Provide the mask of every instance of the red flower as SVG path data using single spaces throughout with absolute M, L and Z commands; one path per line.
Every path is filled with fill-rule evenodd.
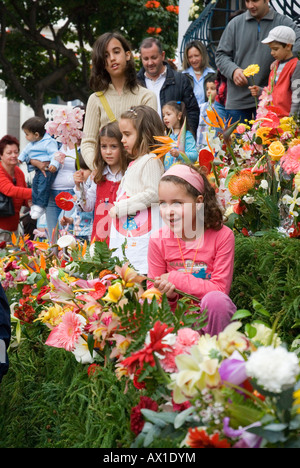
M 172 12 L 176 14 L 179 14 L 179 6 L 171 5 L 167 6 L 166 5 L 166 10 L 170 12 Z
M 168 351 L 172 351 L 172 347 L 162 342 L 162 341 L 165 336 L 173 331 L 173 327 L 167 328 L 167 324 L 162 324 L 159 321 L 155 323 L 154 328 L 150 332 L 150 344 L 145 346 L 143 349 L 134 353 L 130 356 L 122 361 L 122 366 L 128 368 L 129 373 L 134 373 L 138 365 L 141 369 L 144 363 L 149 363 L 153 367 L 155 366 L 155 362 L 153 354 L 154 352 L 158 352 L 163 355 Z
M 31 294 L 32 290 L 31 286 L 29 285 L 25 285 L 22 290 L 22 293 L 24 296 L 29 295 Z
M 249 233 L 247 229 L 244 227 L 241 231 L 244 236 L 249 237 Z
M 88 376 L 90 377 L 98 374 L 99 371 L 101 371 L 101 366 L 98 364 L 94 363 L 90 365 L 87 370 Z
M 6 248 L 6 243 L 7 242 L 3 241 L 1 242 L 0 243 L 0 249 L 2 249 Z
M 139 389 L 143 389 L 147 386 L 146 385 L 144 381 L 139 382 L 141 381 L 138 380 L 141 373 L 142 369 L 138 369 L 134 375 L 133 380 L 133 384 L 135 388 Z
M 50 286 L 46 285 L 44 287 L 43 285 L 38 295 L 37 296 L 37 303 L 43 303 L 46 302 L 42 300 L 42 296 L 46 294 L 51 290 Z
M 73 195 L 68 192 L 61 192 L 55 197 L 55 201 L 58 207 L 62 209 L 62 210 L 69 211 L 73 208 L 74 204 L 74 200 Z
M 199 153 L 199 165 L 207 168 L 208 172 L 211 172 L 212 168 L 212 162 L 214 159 L 214 158 L 213 154 L 209 151 L 205 149 L 201 149 Z
M 215 433 L 209 437 L 205 430 L 200 430 L 197 428 L 189 428 L 188 433 L 188 437 L 186 442 L 189 447 L 194 448 L 230 448 L 229 442 L 225 439 L 219 439 L 219 433 Z
M 246 208 L 246 207 L 241 201 L 240 199 L 239 202 L 237 204 L 233 205 L 233 210 L 236 214 L 241 215 Z
M 160 28 L 150 27 L 147 29 L 147 33 L 150 34 L 158 34 L 163 30 Z
M 145 7 L 149 9 L 154 8 L 159 8 L 160 4 L 161 3 L 155 0 L 149 0 L 145 5 Z
M 141 396 L 140 401 L 138 405 L 132 408 L 131 412 L 130 421 L 130 426 L 132 431 L 137 435 L 142 431 L 145 422 L 142 415 L 141 410 L 141 409 L 145 408 L 149 409 L 153 411 L 157 411 L 158 410 L 158 406 L 157 402 L 156 402 L 150 398 L 145 396 Z

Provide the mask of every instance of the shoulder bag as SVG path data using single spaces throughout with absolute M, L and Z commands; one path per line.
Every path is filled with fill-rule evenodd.
M 99 98 L 107 115 L 108 116 L 110 121 L 113 122 L 117 120 L 104 94 L 102 93 L 104 92 L 97 92 L 96 94 Z
M 6 217 L 13 216 L 15 213 L 13 202 L 12 198 L 5 195 L 1 192 L 0 193 L 0 218 L 4 218 Z

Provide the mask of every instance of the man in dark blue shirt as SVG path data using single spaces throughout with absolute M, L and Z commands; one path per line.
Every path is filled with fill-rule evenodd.
M 7 349 L 9 345 L 11 336 L 10 311 L 9 305 L 1 283 L 0 284 L 0 383 L 3 376 L 7 373 L 9 364 L 8 362 Z

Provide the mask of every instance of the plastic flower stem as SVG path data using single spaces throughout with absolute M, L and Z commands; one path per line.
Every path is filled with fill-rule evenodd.
M 176 292 L 176 293 L 184 296 L 190 299 L 195 301 L 200 302 L 200 299 L 195 296 L 191 295 L 188 294 L 181 290 L 177 289 L 176 288 L 174 292 Z M 146 277 L 146 281 L 147 280 L 154 283 L 155 280 L 153 279 L 149 279 L 151 278 Z

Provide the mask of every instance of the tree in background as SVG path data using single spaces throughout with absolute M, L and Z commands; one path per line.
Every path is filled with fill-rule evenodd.
M 0 2 L 0 78 L 6 82 L 8 99 L 23 102 L 34 110 L 35 114 L 43 116 L 43 105 L 58 97 L 66 101 L 78 99 L 86 104 L 91 91 L 89 87 L 90 61 L 90 53 L 94 42 L 98 36 L 108 31 L 119 31 L 130 41 L 133 50 L 138 51 L 139 44 L 146 36 L 159 36 L 169 59 L 174 57 L 177 44 L 178 22 L 178 0 L 113 0 L 109 2 L 102 0 L 37 0 L 5 0 Z

